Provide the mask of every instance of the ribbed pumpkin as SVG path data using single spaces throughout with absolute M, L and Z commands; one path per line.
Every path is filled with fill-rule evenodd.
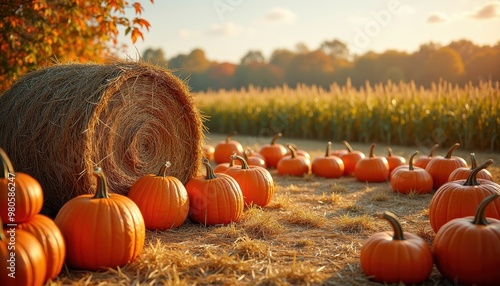
M 429 153 L 430 154 L 426 156 L 424 155 L 420 156 L 415 159 L 414 164 L 413 162 L 414 167 L 418 167 L 423 168 L 425 169 L 429 161 L 436 157 L 433 155 L 439 146 L 439 144 L 434 144 Z M 443 157 L 441 156 L 435 156 L 441 158 Z
M 230 157 L 234 152 L 238 155 L 242 156 L 244 151 L 242 145 L 238 141 L 230 139 L 233 138 L 231 137 L 237 134 L 236 132 L 233 132 L 227 136 L 225 140 L 220 142 L 215 146 L 214 153 L 214 161 L 218 164 L 223 163 L 227 163 L 230 161 Z
M 343 155 L 341 158 L 344 164 L 344 174 L 345 176 L 349 176 L 353 174 L 356 166 L 357 162 L 362 159 L 365 158 L 365 154 L 363 152 L 356 150 L 354 150 L 348 142 L 344 140 L 342 142 L 345 146 L 347 149 L 347 154 Z
M 392 172 L 396 167 L 407 164 L 406 163 L 406 159 L 403 157 L 398 155 L 394 155 L 393 151 L 391 147 L 387 146 L 386 148 L 388 152 L 388 154 L 384 157 L 386 158 L 389 165 L 389 173 L 393 173 Z
M 483 199 L 494 193 L 500 192 L 500 185 L 490 181 L 475 178 L 478 172 L 494 162 L 490 159 L 473 170 L 466 180 L 461 180 L 449 182 L 444 184 L 436 191 L 431 200 L 429 206 L 429 222 L 436 233 L 444 224 L 453 219 L 473 215 L 477 206 Z M 486 215 L 493 218 L 500 219 L 500 200 L 497 200 L 491 204 L 487 210 Z
M 500 279 L 500 271 L 497 270 L 500 263 L 500 220 L 492 218 L 486 218 L 486 210 L 489 204 L 494 200 L 498 201 L 499 193 L 493 193 L 484 199 L 477 208 L 474 216 L 453 219 L 441 227 L 434 238 L 432 249 L 436 266 L 440 273 L 452 283 L 455 285 L 499 285 Z
M 369 237 L 362 245 L 360 253 L 360 264 L 365 274 L 375 281 L 388 284 L 395 283 L 413 284 L 420 283 L 429 278 L 433 268 L 433 260 L 431 248 L 425 240 L 415 234 L 404 232 L 398 220 L 394 214 L 387 212 L 383 212 L 379 217 L 388 221 L 393 228 L 393 232 L 392 236 L 389 232 L 379 232 Z
M 424 194 L 432 192 L 433 183 L 431 175 L 423 168 L 413 166 L 413 158 L 420 152 L 415 151 L 410 158 L 408 165 L 402 165 L 394 169 L 390 175 L 390 182 L 392 190 L 400 193 L 407 194 L 414 192 L 418 194 Z
M 325 154 L 326 155 L 322 156 L 316 157 L 313 161 L 311 165 L 311 171 L 315 176 L 329 178 L 338 178 L 342 176 L 344 172 L 344 163 L 339 157 L 332 155 L 330 151 L 332 143 L 328 141 Z
M 264 157 L 266 164 L 267 168 L 276 168 L 277 165 L 280 159 L 286 155 L 287 151 L 287 149 L 282 144 L 276 143 L 277 139 L 281 138 L 282 137 L 282 133 L 277 133 L 272 139 L 271 143 L 263 145 L 259 151 L 260 154 Z
M 294 147 L 289 144 L 288 143 L 287 148 L 291 151 L 291 155 L 284 156 L 278 163 L 276 167 L 278 174 L 282 175 L 297 176 L 301 177 L 309 173 L 311 164 L 309 159 L 303 156 L 298 156 Z
M 470 153 L 471 159 L 471 166 L 470 168 L 466 167 L 460 167 L 454 170 L 450 175 L 447 181 L 451 181 L 467 179 L 468 175 L 476 168 L 477 168 L 477 163 L 475 155 L 475 153 Z M 488 170 L 484 169 L 481 169 L 477 174 L 477 179 L 483 179 L 493 181 L 492 175 L 491 174 Z
M 227 224 L 239 221 L 244 209 L 244 198 L 240 187 L 235 179 L 228 175 L 223 173 L 219 173 L 215 175 L 211 166 L 207 160 L 203 160 L 206 170 L 206 176 L 198 176 L 189 180 L 186 185 L 186 189 L 188 193 L 190 202 L 190 211 L 189 215 L 192 220 L 206 226 L 211 225 Z
M 12 227 L 4 229 L 2 221 L 0 219 L 0 285 L 11 286 L 37 286 L 44 285 L 47 269 L 47 262 L 43 248 L 39 241 L 31 234 L 23 230 L 16 229 Z M 14 240 L 14 244 L 10 243 Z
M 240 187 L 243 195 L 245 204 L 249 206 L 253 205 L 264 206 L 268 205 L 274 194 L 275 188 L 273 178 L 268 170 L 259 166 L 249 166 L 244 158 L 233 154 L 230 159 L 240 161 L 241 167 L 236 165 L 226 170 L 226 174 L 227 174 L 235 179 Z
M 451 146 L 447 153 L 445 157 L 435 157 L 428 162 L 426 169 L 431 175 L 433 179 L 433 188 L 437 189 L 441 186 L 447 182 L 450 175 L 454 170 L 458 168 L 467 166 L 466 162 L 463 158 L 456 156 L 452 156 L 453 151 L 461 145 L 459 143 L 455 143 L 455 144 Z
M 165 163 L 160 169 L 157 175 L 150 174 L 139 178 L 131 187 L 127 196 L 138 205 L 144 219 L 146 228 L 152 230 L 161 229 L 159 230 L 174 228 L 181 226 L 187 218 L 189 211 L 189 198 L 185 187 L 180 180 L 172 176 L 167 176 L 167 170 L 171 165 L 170 161 Z
M 374 151 L 376 144 L 372 144 L 369 152 L 369 156 L 364 158 L 360 159 L 355 166 L 354 175 L 357 180 L 364 182 L 381 182 L 386 181 L 389 177 L 389 165 L 386 158 L 382 156 L 375 156 Z
M 145 235 L 145 224 L 140 210 L 132 200 L 125 196 L 117 194 L 109 194 L 108 192 L 105 174 L 100 167 L 94 167 L 94 175 L 97 179 L 97 183 L 95 195 L 90 194 L 78 196 L 65 203 L 56 216 L 55 220 L 65 239 L 67 250 L 66 263 L 69 267 L 94 271 L 107 268 L 117 268 L 135 260 L 144 247 Z
M 7 223 L 21 223 L 27 221 L 40 212 L 43 206 L 43 194 L 42 187 L 36 179 L 26 173 L 20 172 L 15 172 L 11 162 L 4 150 L 0 147 L 0 216 L 3 221 Z
M 20 224 L 15 228 L 18 230 L 22 230 L 30 233 L 39 241 L 44 251 L 47 263 L 47 270 L 44 282 L 49 280 L 57 277 L 61 271 L 65 260 L 66 250 L 66 246 L 63 235 L 58 227 L 52 219 L 41 214 L 37 214 L 27 222 Z

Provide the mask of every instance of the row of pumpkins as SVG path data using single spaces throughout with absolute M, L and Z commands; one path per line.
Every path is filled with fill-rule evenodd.
M 371 145 L 369 155 L 352 149 L 348 142 L 342 141 L 348 150 L 330 150 L 331 142 L 327 143 L 325 155 L 314 158 L 312 162 L 308 153 L 290 144 L 284 146 L 275 142 L 282 134 L 275 135 L 271 143 L 263 145 L 259 151 L 244 150 L 239 142 L 231 140 L 232 133 L 215 146 L 205 145 L 204 150 L 206 157 L 214 160 L 217 165 L 214 169 L 223 171 L 233 163 L 224 159 L 232 153 L 243 154 L 248 161 L 265 168 L 276 168 L 279 175 L 301 176 L 310 173 L 320 177 L 333 178 L 352 175 L 359 181 L 376 182 L 390 181 L 391 188 L 397 192 L 405 194 L 413 193 L 425 194 L 435 190 L 429 206 L 429 221 L 436 235 L 431 248 L 427 242 L 419 236 L 403 231 L 395 215 L 388 212 L 380 213 L 379 218 L 388 220 L 393 229 L 393 234 L 383 232 L 372 235 L 362 245 L 360 258 L 363 271 L 374 280 L 384 283 L 400 283 L 411 284 L 423 282 L 430 277 L 434 263 L 442 275 L 451 281 L 463 285 L 498 285 L 500 278 L 500 272 L 495 269 L 500 263 L 500 198 L 500 185 L 494 182 L 490 172 L 485 169 L 494 162 L 490 159 L 478 167 L 474 153 L 471 153 L 471 167 L 467 167 L 467 163 L 463 158 L 453 155 L 453 151 L 459 147 L 458 143 L 451 146 L 445 156 L 433 156 L 438 145 L 434 145 L 428 156 L 415 157 L 419 151 L 414 152 L 407 163 L 403 157 L 394 155 L 389 147 L 387 157 L 374 155 L 375 144 Z
M 95 271 L 104 268 L 122 266 L 136 259 L 143 249 L 145 241 L 146 229 L 157 230 L 174 228 L 183 224 L 189 215 L 191 220 L 206 225 L 220 225 L 237 222 L 240 218 L 246 205 L 266 206 L 274 195 L 274 184 L 272 176 L 267 169 L 250 167 L 242 157 L 233 154 L 230 159 L 241 161 L 240 166 L 228 169 L 226 173 L 215 174 L 208 160 L 203 159 L 206 175 L 193 177 L 184 185 L 175 177 L 166 175 L 171 162 L 164 164 L 157 175 L 147 175 L 140 178 L 131 186 L 127 196 L 109 193 L 105 174 L 100 167 L 95 167 L 94 172 L 97 182 L 95 194 L 81 195 L 70 200 L 61 208 L 54 220 L 40 214 L 43 204 L 43 191 L 38 181 L 26 173 L 15 172 L 11 162 L 4 150 L 0 149 L 0 285 L 41 285 L 58 276 L 64 264 L 71 268 Z

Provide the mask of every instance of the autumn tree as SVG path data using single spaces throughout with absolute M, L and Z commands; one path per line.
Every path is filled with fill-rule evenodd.
M 98 0 L 77 1 L 63 0 L 38 0 L 34 1 L 20 0 L 1 1 L 0 8 L 0 69 L 0 92 L 4 91 L 21 75 L 40 66 L 50 65 L 55 61 L 102 62 L 115 51 L 120 48 L 117 41 L 120 29 L 124 29 L 126 34 L 131 36 L 133 43 L 139 38 L 143 38 L 142 30 L 149 29 L 150 24 L 140 16 L 143 10 L 142 5 L 138 2 L 131 2 L 124 0 L 112 0 L 108 1 Z M 125 9 L 133 9 L 135 13 L 132 19 L 125 17 Z
M 167 61 L 164 54 L 163 50 L 159 48 L 157 49 L 148 48 L 143 52 L 142 59 L 143 61 L 151 63 L 160 66 L 164 67 L 167 65 Z
M 332 77 L 334 69 L 331 58 L 320 50 L 304 53 L 296 55 L 291 62 L 289 68 L 285 72 L 286 81 L 291 87 L 301 83 L 309 85 L 320 85 L 326 87 L 330 85 L 332 81 Z

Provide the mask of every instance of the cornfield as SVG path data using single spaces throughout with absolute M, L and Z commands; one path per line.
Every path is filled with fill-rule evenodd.
M 469 85 L 461 87 L 442 81 L 427 89 L 418 87 L 413 83 L 390 83 L 373 85 L 367 84 L 359 89 L 352 87 L 349 81 L 343 86 L 333 84 L 328 89 L 303 85 L 292 88 L 285 86 L 268 89 L 250 87 L 246 89 L 210 91 L 196 94 L 195 99 L 200 109 L 209 119 L 205 122 L 211 133 L 228 133 L 235 130 L 240 134 L 267 137 L 281 131 L 287 137 L 336 141 L 345 140 L 365 143 L 376 142 L 390 145 L 413 146 L 430 146 L 437 143 L 443 146 L 450 146 L 458 141 L 464 149 L 500 150 L 500 83 L 484 82 L 477 85 Z

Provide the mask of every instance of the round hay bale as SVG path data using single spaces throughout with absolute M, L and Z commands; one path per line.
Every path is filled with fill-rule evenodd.
M 20 79 L 0 97 L 0 146 L 8 153 L 16 171 L 28 173 L 38 180 L 43 187 L 45 200 L 43 212 L 54 216 L 62 205 L 70 199 L 81 194 L 92 193 L 96 181 L 92 174 L 93 166 L 100 165 L 107 174 L 110 192 L 126 194 L 137 178 L 149 173 L 156 173 L 167 160 L 173 164 L 167 172 L 185 183 L 198 172 L 202 156 L 203 130 L 203 119 L 196 107 L 185 83 L 166 70 L 149 64 L 124 61 L 102 65 L 98 64 L 59 64 L 29 73 Z

